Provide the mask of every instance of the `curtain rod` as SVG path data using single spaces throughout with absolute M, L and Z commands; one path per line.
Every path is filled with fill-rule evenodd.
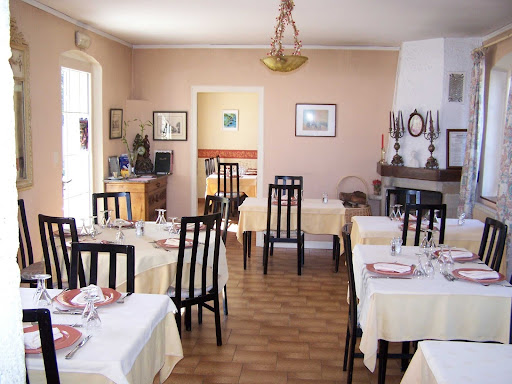
M 511 37 L 512 37 L 512 32 L 511 32 L 507 34 L 498 39 L 493 41 L 473 50 L 474 51 L 476 51 L 480 49 L 487 48 L 491 46 L 495 45 Z

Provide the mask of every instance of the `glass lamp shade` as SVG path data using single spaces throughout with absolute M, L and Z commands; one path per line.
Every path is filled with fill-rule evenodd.
M 304 56 L 292 55 L 285 55 L 281 56 L 268 56 L 260 60 L 270 69 L 274 71 L 281 72 L 289 72 L 294 70 L 298 68 L 304 64 L 308 59 L 308 58 Z

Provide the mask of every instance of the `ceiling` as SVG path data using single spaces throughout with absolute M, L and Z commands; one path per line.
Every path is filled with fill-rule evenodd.
M 104 32 L 129 45 L 139 46 L 170 45 L 200 46 L 217 45 L 242 46 L 269 46 L 278 14 L 279 0 L 103 0 L 22 0 L 28 3 L 62 17 L 70 17 L 87 28 Z M 293 16 L 305 48 L 317 46 L 338 47 L 354 46 L 363 47 L 399 47 L 402 42 L 444 37 L 462 38 L 467 37 L 485 37 L 512 25 L 512 0 L 296 0 Z M 285 32 L 285 44 L 293 43 L 292 32 L 289 26 Z

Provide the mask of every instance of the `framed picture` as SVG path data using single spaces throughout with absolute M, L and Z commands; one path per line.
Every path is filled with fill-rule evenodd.
M 466 149 L 467 129 L 447 129 L 447 168 L 462 168 L 464 161 L 465 153 Z
M 295 136 L 336 137 L 336 104 L 296 104 L 296 129 Z
M 123 109 L 110 109 L 110 131 L 109 138 L 112 139 L 120 139 L 122 136 L 123 113 Z
M 153 140 L 168 141 L 187 141 L 187 112 L 183 111 L 153 111 Z
M 223 110 L 223 130 L 233 131 L 237 131 L 238 129 L 238 110 Z

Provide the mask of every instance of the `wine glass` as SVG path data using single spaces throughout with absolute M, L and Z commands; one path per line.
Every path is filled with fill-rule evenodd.
M 155 224 L 163 226 L 165 226 L 166 222 L 165 215 L 166 210 L 164 209 L 158 209 L 154 210 L 159 213 L 158 214 Z
M 89 233 L 86 226 L 85 222 L 85 218 L 82 218 L 81 221 L 82 221 L 82 225 L 81 230 L 79 234 L 80 236 L 84 236 L 89 235 Z
M 423 268 L 425 272 L 425 276 L 429 279 L 434 279 L 435 271 L 432 261 L 430 257 L 427 257 L 423 266 Z
M 35 293 L 33 297 L 33 301 L 34 305 L 38 308 L 43 308 L 50 307 L 52 303 L 52 299 L 49 294 L 46 288 L 46 282 L 44 282 L 52 276 L 48 274 L 36 274 L 32 277 L 37 280 L 37 288 Z
M 116 243 L 122 245 L 124 244 L 125 236 L 123 232 L 122 231 L 122 227 L 124 223 L 124 220 L 120 219 L 117 219 L 116 218 L 115 223 L 118 227 L 118 231 L 116 234 Z
M 91 334 L 95 332 L 101 327 L 101 320 L 98 313 L 94 303 L 100 300 L 97 294 L 97 291 L 95 287 L 85 287 L 80 289 L 85 293 L 86 305 L 81 316 L 82 324 L 86 330 L 87 334 Z
M 451 250 L 449 246 L 444 244 L 440 244 L 439 256 L 438 257 L 439 269 L 442 274 L 449 274 L 449 276 L 452 272 L 454 267 L 454 263 L 453 259 L 451 255 Z
M 168 219 L 171 221 L 171 222 L 169 226 L 168 225 L 169 238 L 174 237 L 173 235 L 177 235 L 180 233 L 180 229 L 176 223 L 176 222 L 178 218 L 176 217 L 172 217 Z
M 105 228 L 109 226 L 111 217 L 110 216 L 108 213 L 108 210 L 104 210 L 100 211 L 100 224 L 101 228 Z
M 418 279 L 422 279 L 423 278 L 427 276 L 423 267 L 422 257 L 424 256 L 423 253 L 419 252 L 417 254 L 416 252 L 417 259 L 417 263 L 413 273 L 413 276 Z
M 401 218 L 402 214 L 401 209 L 402 205 L 400 204 L 395 204 L 394 207 L 395 214 L 395 218 L 398 222 Z
M 112 210 L 107 210 L 107 224 L 108 228 L 113 228 L 115 226 L 112 217 Z
M 97 224 L 95 224 L 95 222 L 97 218 L 97 216 L 90 216 L 90 226 L 88 232 L 92 239 L 95 239 L 96 235 L 98 235 L 99 232 Z

